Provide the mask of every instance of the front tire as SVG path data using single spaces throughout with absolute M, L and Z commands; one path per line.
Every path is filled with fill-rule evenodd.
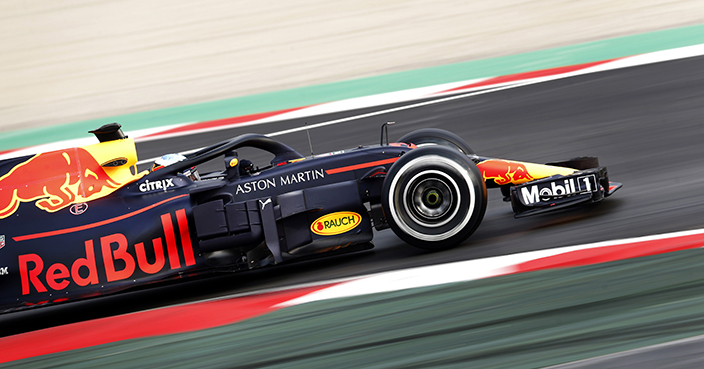
M 442 129 L 432 128 L 426 128 L 411 132 L 401 137 L 398 141 L 409 144 L 413 144 L 419 147 L 434 145 L 446 146 L 457 150 L 467 155 L 476 154 L 463 139 L 451 132 Z
M 442 250 L 457 246 L 474 232 L 483 218 L 486 208 L 487 199 L 485 183 L 480 172 L 474 163 L 465 155 L 457 150 L 442 146 L 437 145 L 415 149 L 404 155 L 393 165 L 386 176 L 382 190 L 382 205 L 389 224 L 396 235 L 411 245 L 428 250 Z

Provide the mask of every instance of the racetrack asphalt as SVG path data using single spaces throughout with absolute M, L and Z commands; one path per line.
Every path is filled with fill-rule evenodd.
M 601 204 L 554 214 L 515 220 L 510 208 L 496 191 L 490 191 L 490 201 L 484 221 L 475 234 L 459 248 L 439 253 L 425 253 L 404 244 L 389 231 L 378 232 L 374 241 L 377 246 L 373 251 L 263 270 L 192 281 L 158 288 L 1 316 L 2 336 L 75 321 L 139 310 L 178 302 L 403 268 L 607 240 L 698 228 L 702 228 L 704 193 L 701 184 L 702 126 L 700 122 L 704 97 L 703 57 L 699 57 L 563 79 L 425 107 L 318 129 L 311 132 L 315 153 L 320 153 L 358 145 L 378 143 L 381 122 L 396 121 L 390 132 L 392 140 L 415 129 L 433 127 L 448 129 L 462 137 L 481 155 L 535 162 L 545 162 L 586 155 L 599 156 L 602 165 L 608 166 L 611 179 L 624 183 L 624 188 Z M 151 142 L 137 145 L 140 157 L 152 157 L 159 154 L 198 147 L 246 132 L 268 133 L 299 126 L 306 122 L 312 124 L 377 109 L 362 110 Z M 304 132 L 277 137 L 303 153 L 308 154 L 308 142 Z M 248 157 L 244 150 L 239 157 Z

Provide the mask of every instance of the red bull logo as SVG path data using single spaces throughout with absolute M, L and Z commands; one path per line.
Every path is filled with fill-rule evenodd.
M 535 179 L 528 171 L 525 164 L 517 162 L 497 159 L 491 159 L 478 163 L 477 166 L 481 171 L 485 181 L 491 179 L 498 185 L 513 184 L 518 184 L 530 181 Z
M 166 270 L 176 270 L 182 268 L 181 253 L 186 266 L 196 265 L 185 209 L 175 211 L 178 234 L 175 230 L 172 214 L 168 213 L 161 215 L 161 220 L 164 237 L 158 237 L 148 242 L 133 243 L 131 252 L 127 237 L 121 233 L 106 235 L 96 240 L 90 239 L 85 241 L 83 247 L 85 257 L 79 257 L 71 263 L 54 263 L 49 266 L 41 255 L 33 253 L 18 256 L 22 295 L 38 292 L 60 291 L 74 284 L 81 287 L 131 279 L 138 270 L 146 274 L 153 274 Z M 154 261 L 150 262 L 148 255 L 147 248 L 153 248 Z M 96 247 L 103 257 L 96 257 Z M 180 235 L 180 252 L 177 242 Z
M 80 203 L 104 196 L 118 188 L 120 184 L 112 179 L 90 153 L 82 147 L 38 154 L 26 161 L 16 166 L 6 174 L 0 177 L 0 220 L 15 213 L 21 202 L 34 202 L 37 207 L 48 212 L 55 212 L 75 203 Z

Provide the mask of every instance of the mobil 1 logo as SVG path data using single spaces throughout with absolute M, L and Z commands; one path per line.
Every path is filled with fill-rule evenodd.
M 528 186 L 522 187 L 519 194 L 521 201 L 524 205 L 531 205 L 540 202 L 548 202 L 553 200 L 580 194 L 596 192 L 598 188 L 597 183 L 596 176 L 592 175 L 578 176 L 538 183 Z

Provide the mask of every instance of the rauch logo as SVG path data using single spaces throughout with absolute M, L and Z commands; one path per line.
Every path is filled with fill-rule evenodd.
M 324 236 L 338 235 L 353 229 L 359 225 L 361 221 L 361 217 L 358 213 L 346 211 L 342 212 L 338 212 L 325 215 L 315 220 L 310 228 L 313 233 Z

